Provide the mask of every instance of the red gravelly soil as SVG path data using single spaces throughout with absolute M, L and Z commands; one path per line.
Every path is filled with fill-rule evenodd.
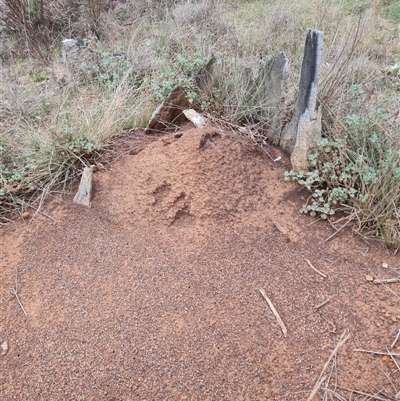
M 329 223 L 314 220 L 297 212 L 309 195 L 305 190 L 283 180 L 283 172 L 291 168 L 287 157 L 277 149 L 268 147 L 261 149 L 246 139 L 217 128 L 185 130 L 177 134 L 167 134 L 143 145 L 144 149 L 137 154 L 140 135 L 126 139 L 115 151 L 125 154 L 94 173 L 94 195 L 91 209 L 72 203 L 74 192 L 67 195 L 52 194 L 41 210 L 50 218 L 38 213 L 26 220 L 18 219 L 1 228 L 0 343 L 7 342 L 9 351 L 0 357 L 0 400 L 19 400 L 122 400 L 306 400 L 340 337 L 346 330 L 351 336 L 338 352 L 335 365 L 330 365 L 324 374 L 331 379 L 322 385 L 350 400 L 351 394 L 343 388 L 395 398 L 400 389 L 400 372 L 390 358 L 353 351 L 359 348 L 384 352 L 391 345 L 400 327 L 400 283 L 377 285 L 366 280 L 366 275 L 381 278 L 398 278 L 400 269 L 399 257 L 377 243 L 365 242 L 346 229 L 326 243 L 333 230 Z M 280 314 L 288 330 L 286 339 L 259 289 L 264 289 Z M 10 289 L 18 272 L 18 295 L 26 311 L 26 317 Z M 326 278 L 313 271 L 304 259 L 309 260 Z M 265 152 L 282 159 L 274 164 Z M 400 340 L 391 350 L 400 354 Z M 313 400 L 323 400 L 321 389 Z M 329 303 L 315 309 L 329 297 Z

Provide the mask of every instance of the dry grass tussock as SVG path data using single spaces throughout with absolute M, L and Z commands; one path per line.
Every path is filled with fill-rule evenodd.
M 108 141 L 124 129 L 145 125 L 153 108 L 176 84 L 184 87 L 196 106 L 234 124 L 250 124 L 258 131 L 261 142 L 268 134 L 268 99 L 251 99 L 243 88 L 242 72 L 245 67 L 256 78 L 262 60 L 267 60 L 281 50 L 290 60 L 287 96 L 280 112 L 288 119 L 295 105 L 306 27 L 324 31 L 324 64 L 322 70 L 319 101 L 323 104 L 324 143 L 311 157 L 311 173 L 294 179 L 314 191 L 304 211 L 324 217 L 342 208 L 357 221 L 356 230 L 383 238 L 385 242 L 396 247 L 400 246 L 399 219 L 400 180 L 399 149 L 399 68 L 400 36 L 395 4 L 389 0 L 292 2 L 286 1 L 163 1 L 87 2 L 84 9 L 77 7 L 77 1 L 44 2 L 43 8 L 25 9 L 2 22 L 9 28 L 1 33 L 2 80 L 0 89 L 3 100 L 0 107 L 2 135 L 0 139 L 1 165 L 0 211 L 3 219 L 10 210 L 23 210 L 28 203 L 57 186 L 63 186 L 100 153 Z M 67 37 L 80 37 L 85 41 L 84 56 L 66 73 L 61 63 L 61 40 Z M 213 53 L 216 58 L 212 96 L 206 98 L 199 96 L 193 78 Z M 5 1 L 2 15 L 12 12 L 11 2 Z M 39 30 L 43 35 L 28 37 Z M 13 4 L 28 4 L 22 0 Z

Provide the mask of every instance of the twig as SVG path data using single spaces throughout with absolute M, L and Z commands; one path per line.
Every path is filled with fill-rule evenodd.
M 396 360 L 394 358 L 390 353 L 388 349 L 389 348 L 386 348 L 388 353 L 389 353 L 389 355 L 392 360 L 396 366 L 399 372 L 400 372 L 400 367 Z
M 370 350 L 358 349 L 354 349 L 353 352 L 361 352 L 374 354 L 379 355 L 393 356 L 397 356 L 400 357 L 400 353 L 394 353 L 386 352 L 388 353 L 376 351 Z
M 395 283 L 400 281 L 400 279 L 396 278 L 393 278 L 389 279 L 377 279 L 373 280 L 373 283 L 376 284 L 382 284 Z
M 376 395 L 371 394 L 362 392 L 360 391 L 354 390 L 339 386 L 336 386 L 339 388 L 346 391 L 362 395 L 369 397 L 374 400 L 381 401 L 389 401 L 393 400 L 394 401 L 394 399 L 388 397 L 386 398 L 382 398 Z
M 43 212 L 39 209 L 34 208 L 32 205 L 26 205 L 35 211 L 37 213 L 39 213 L 55 222 L 56 222 L 58 221 L 49 215 Z
M 18 288 L 17 273 L 17 269 L 15 269 L 16 274 L 15 277 L 15 288 L 13 285 L 10 289 L 11 293 L 15 296 L 21 308 L 26 316 L 27 316 L 27 314 L 19 298 L 18 293 Z
M 287 235 L 287 231 L 279 224 L 280 223 L 274 222 L 275 227 L 284 235 Z
M 399 338 L 400 334 L 400 328 L 395 339 L 391 345 L 391 349 L 392 348 L 394 347 L 396 343 Z
M 314 397 L 318 391 L 324 381 L 325 381 L 326 377 L 325 376 L 323 377 L 318 379 L 312 391 L 307 400 L 307 401 L 311 401 Z
M 276 318 L 278 323 L 279 324 L 281 328 L 285 338 L 287 337 L 287 331 L 286 327 L 284 323 L 274 306 L 269 298 L 266 293 L 264 289 L 260 289 L 259 291 L 267 302 L 269 306 Z
M 262 151 L 276 164 L 275 160 L 269 152 L 255 140 L 254 136 L 249 128 L 248 127 L 248 131 L 243 127 L 240 126 L 236 124 L 230 123 L 227 121 L 219 119 L 214 116 L 207 114 L 207 118 L 216 122 L 220 124 L 224 124 L 229 126 L 234 129 L 235 129 L 249 137 L 257 146 L 259 146 Z
M 307 263 L 313 270 L 324 278 L 328 277 L 326 276 L 328 275 L 326 275 L 315 268 L 312 264 L 308 259 L 304 259 Z
M 329 241 L 332 238 L 337 234 L 351 222 L 353 218 L 354 213 L 353 213 L 348 217 L 348 221 L 345 223 L 330 236 L 326 239 L 325 238 L 325 242 Z
M 333 297 L 330 297 L 326 299 L 321 303 L 315 306 L 314 305 L 314 309 L 316 309 L 316 310 L 327 304 Z
M 324 374 L 324 373 L 333 357 L 335 357 L 341 346 L 346 342 L 350 335 L 347 331 L 348 330 L 345 330 L 342 335 L 335 348 L 332 352 L 329 358 L 325 364 L 315 385 L 310 395 L 307 399 L 307 401 L 311 401 L 314 397 L 318 391 L 324 379 L 321 379 Z
M 322 220 L 323 219 L 319 218 L 315 220 L 310 223 L 309 223 L 305 226 L 311 226 Z

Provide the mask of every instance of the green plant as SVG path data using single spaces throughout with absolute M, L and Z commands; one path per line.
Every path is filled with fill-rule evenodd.
M 318 215 L 324 219 L 333 214 L 338 210 L 352 212 L 358 223 L 357 231 L 382 237 L 387 244 L 396 247 L 400 247 L 400 144 L 398 140 L 398 132 L 389 130 L 391 118 L 385 109 L 378 109 L 367 114 L 363 100 L 364 90 L 360 85 L 349 87 L 349 92 L 352 96 L 350 113 L 346 116 L 342 134 L 332 139 L 324 138 L 308 159 L 313 170 L 305 173 L 285 172 L 285 179 L 294 181 L 310 190 L 311 195 L 307 203 L 301 209 L 301 213 L 308 213 L 313 216 Z
M 157 100 L 163 100 L 174 87 L 179 86 L 183 87 L 186 91 L 189 98 L 193 102 L 199 101 L 200 99 L 196 92 L 197 90 L 194 78 L 199 71 L 207 62 L 207 57 L 198 52 L 193 54 L 177 54 L 173 60 L 165 60 L 160 66 L 157 76 L 154 77 L 151 87 Z

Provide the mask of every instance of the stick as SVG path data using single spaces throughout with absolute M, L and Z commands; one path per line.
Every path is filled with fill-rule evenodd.
M 50 219 L 55 222 L 56 222 L 58 221 L 49 215 L 45 213 L 38 209 L 36 209 L 31 205 L 27 205 L 31 208 L 37 212 Z
M 400 353 L 389 353 L 391 352 L 386 353 L 377 351 L 370 350 L 358 349 L 354 349 L 353 352 L 361 352 L 374 354 L 379 355 L 393 356 L 397 356 L 400 357 Z
M 389 355 L 392 360 L 396 366 L 399 372 L 400 372 L 400 367 L 396 360 L 394 358 L 390 353 L 388 349 L 389 348 L 386 348 L 388 353 L 389 353 Z
M 327 278 L 327 275 L 326 275 L 315 268 L 312 264 L 308 259 L 304 259 L 307 263 L 313 270 L 324 278 Z
M 321 303 L 315 306 L 314 305 L 314 309 L 318 309 L 320 308 L 329 302 L 330 302 L 330 300 L 334 297 L 329 297 L 331 298 L 328 298 Z
M 393 278 L 389 279 L 377 279 L 373 280 L 373 283 L 376 284 L 380 284 L 395 283 L 400 281 L 400 279 L 396 278 Z
M 392 348 L 394 347 L 396 343 L 399 338 L 400 334 L 400 328 L 395 339 L 391 345 L 391 349 Z
M 275 227 L 284 235 L 287 235 L 287 231 L 279 224 L 276 222 L 274 222 Z
M 366 393 L 359 391 L 354 390 L 339 386 L 336 386 L 339 388 L 346 391 L 362 395 L 369 397 L 374 400 L 381 401 L 389 401 L 392 399 L 388 398 L 382 398 L 376 395 Z
M 322 220 L 323 219 L 319 218 L 315 220 L 310 223 L 307 224 L 307 226 L 311 226 Z
M 338 229 L 330 236 L 326 239 L 325 238 L 325 242 L 329 241 L 332 238 L 337 234 L 351 222 L 353 217 L 353 215 L 354 214 L 350 215 L 348 219 L 350 219 Z
M 268 297 L 264 289 L 260 289 L 259 291 L 267 302 L 269 306 L 276 318 L 278 323 L 279 324 L 281 328 L 285 338 L 287 337 L 287 331 L 286 327 L 284 323 L 274 306 L 271 301 Z
M 307 401 L 311 401 L 314 397 L 319 389 L 324 379 L 322 379 L 324 373 L 333 357 L 336 355 L 340 348 L 347 340 L 350 336 L 350 334 L 345 330 L 342 335 L 335 348 L 332 352 L 329 358 L 325 364 L 315 385 L 310 395 L 307 399 Z
M 307 400 L 307 401 L 311 401 L 314 397 L 318 391 L 322 383 L 325 381 L 326 377 L 325 376 L 323 377 L 318 379 L 312 391 Z
M 15 282 L 15 288 L 13 285 L 10 289 L 11 293 L 15 296 L 21 308 L 26 316 L 27 316 L 27 314 L 19 298 L 18 293 L 17 284 L 18 286 L 17 275 L 17 269 L 15 269 L 16 273 Z

